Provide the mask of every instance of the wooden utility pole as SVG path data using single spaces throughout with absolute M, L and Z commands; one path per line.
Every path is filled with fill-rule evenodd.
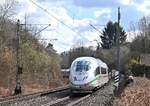
M 120 7 L 118 7 L 118 20 L 117 33 L 117 69 L 120 73 L 121 70 L 120 69 L 120 26 L 119 28 L 120 24 Z

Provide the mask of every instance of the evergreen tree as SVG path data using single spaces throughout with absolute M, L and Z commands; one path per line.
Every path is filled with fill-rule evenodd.
M 102 44 L 101 42 L 102 48 L 106 49 L 110 49 L 112 46 L 116 46 L 117 42 L 117 31 L 118 23 L 117 22 L 113 23 L 114 22 L 109 21 L 103 31 L 103 36 L 101 36 Z M 120 44 L 123 44 L 125 42 L 126 38 L 126 34 L 122 27 L 120 26 L 119 25 L 120 35 Z

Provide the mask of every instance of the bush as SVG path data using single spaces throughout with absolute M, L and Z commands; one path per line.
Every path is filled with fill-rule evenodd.
M 133 64 L 131 68 L 131 71 L 134 76 L 144 76 L 144 73 L 146 77 L 149 78 L 150 78 L 150 66 L 148 66 L 141 64 Z
M 143 76 L 144 74 L 144 65 L 137 64 L 133 64 L 131 68 L 131 71 L 134 76 Z
M 148 78 L 150 78 L 150 66 L 145 66 L 145 76 Z

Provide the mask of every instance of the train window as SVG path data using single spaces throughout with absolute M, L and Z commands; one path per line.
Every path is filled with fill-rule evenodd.
M 90 68 L 90 62 L 86 61 L 77 61 L 76 64 L 76 69 L 74 69 L 78 72 L 79 71 L 88 71 Z
M 99 75 L 100 73 L 100 68 L 98 66 L 95 71 L 95 75 Z
M 105 68 L 101 67 L 101 74 L 106 74 L 107 72 Z

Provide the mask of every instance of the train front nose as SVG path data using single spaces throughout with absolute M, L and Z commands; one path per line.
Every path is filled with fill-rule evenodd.
M 79 92 L 86 91 L 90 91 L 94 88 L 93 87 L 89 85 L 88 76 L 84 75 L 86 76 L 74 76 L 72 77 L 72 81 L 70 82 L 70 86 L 71 90 Z
M 85 75 L 82 74 L 80 75 L 73 75 L 71 79 L 71 82 L 76 85 L 83 85 L 87 83 L 88 81 L 88 75 L 84 74 Z
M 91 93 L 94 88 L 95 87 L 91 86 L 88 84 L 77 85 L 70 83 L 70 88 L 73 93 L 84 93 L 88 92 L 86 93 Z

